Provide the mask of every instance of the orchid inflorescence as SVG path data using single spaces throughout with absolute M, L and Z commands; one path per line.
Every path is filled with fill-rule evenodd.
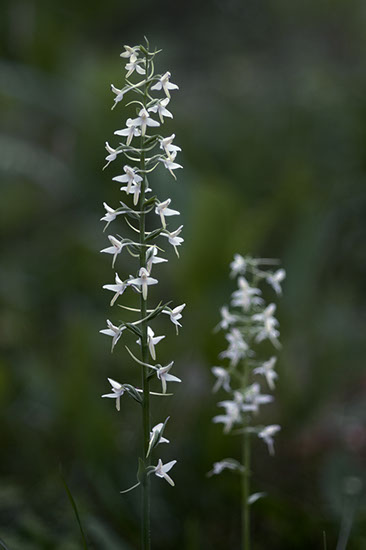
M 214 366 L 211 370 L 216 379 L 213 391 L 223 390 L 228 394 L 228 398 L 219 402 L 218 406 L 224 409 L 223 413 L 214 417 L 212 422 L 223 424 L 224 434 L 241 434 L 243 442 L 242 449 L 242 462 L 229 458 L 215 463 L 209 475 L 219 474 L 226 469 L 240 473 L 243 479 L 243 508 L 248 507 L 265 493 L 249 494 L 250 458 L 250 436 L 256 435 L 266 443 L 270 454 L 274 455 L 274 436 L 281 428 L 276 424 L 266 425 L 255 425 L 255 419 L 258 414 L 260 406 L 272 402 L 275 398 L 269 393 L 274 390 L 278 375 L 275 369 L 277 358 L 273 353 L 269 359 L 260 360 L 258 350 L 263 349 L 261 343 L 267 341 L 277 350 L 280 348 L 279 335 L 279 324 L 275 316 L 276 304 L 272 302 L 267 305 L 263 297 L 261 286 L 266 283 L 277 296 L 282 294 L 281 284 L 286 275 L 284 269 L 276 267 L 277 261 L 268 259 L 257 259 L 236 254 L 230 265 L 231 270 L 230 277 L 236 279 L 237 288 L 232 294 L 230 307 L 225 305 L 221 309 L 221 319 L 215 330 L 224 330 L 228 346 L 218 357 L 223 360 L 228 360 L 228 366 Z M 249 525 L 245 525 L 245 533 L 243 547 L 249 547 Z M 248 524 L 248 510 L 243 523 Z M 262 391 L 263 381 L 266 389 Z
M 113 110 L 127 96 L 135 96 L 127 105 L 136 106 L 136 117 L 126 119 L 125 127 L 113 133 L 123 139 L 114 148 L 106 141 L 107 156 L 105 168 L 114 162 L 123 172 L 113 177 L 113 181 L 123 185 L 119 188 L 127 198 L 120 201 L 120 206 L 114 208 L 104 203 L 105 215 L 100 219 L 106 223 L 105 230 L 121 216 L 132 231 L 137 234 L 137 238 L 122 237 L 118 234 L 108 235 L 109 245 L 100 252 L 112 255 L 112 267 L 116 269 L 114 283 L 102 286 L 113 294 L 110 305 L 114 306 L 125 292 L 134 291 L 139 297 L 139 308 L 132 308 L 118 304 L 126 311 L 131 311 L 138 314 L 138 318 L 131 322 L 124 321 L 117 323 L 107 320 L 107 327 L 100 332 L 112 338 L 112 353 L 125 332 L 131 332 L 137 339 L 141 360 L 126 346 L 131 359 L 141 367 L 143 387 L 139 388 L 127 383 L 120 383 L 109 377 L 111 392 L 102 396 L 116 400 L 116 409 L 120 411 L 120 401 L 124 394 L 129 395 L 143 407 L 143 457 L 139 462 L 138 483 L 126 491 L 141 485 L 146 490 L 150 473 L 163 478 L 171 485 L 175 485 L 168 473 L 177 461 L 163 464 L 160 457 L 155 467 L 150 464 L 150 455 L 157 445 L 168 441 L 163 435 L 168 419 L 150 427 L 150 396 L 167 396 L 168 386 L 171 382 L 182 382 L 179 378 L 171 373 L 174 362 L 163 365 L 157 363 L 157 346 L 164 339 L 165 335 L 155 335 L 151 322 L 162 313 L 166 314 L 178 332 L 185 304 L 170 307 L 168 303 L 148 309 L 147 303 L 151 288 L 159 283 L 155 273 L 155 265 L 169 261 L 162 256 L 164 249 L 156 243 L 161 236 L 163 244 L 170 244 L 178 256 L 178 248 L 183 242 L 181 235 L 182 225 L 169 229 L 167 221 L 179 215 L 178 211 L 171 208 L 171 198 L 159 200 L 150 187 L 150 174 L 159 166 L 163 166 L 175 180 L 175 170 L 183 167 L 176 162 L 176 156 L 181 149 L 173 143 L 175 135 L 164 137 L 159 132 L 166 119 L 173 118 L 170 108 L 171 91 L 179 88 L 171 82 L 171 73 L 155 74 L 155 58 L 159 51 L 149 51 L 148 41 L 145 46 L 125 46 L 121 56 L 126 62 L 125 85 L 121 88 L 111 85 L 114 96 Z M 138 265 L 135 273 L 122 276 L 120 267 L 116 268 L 117 261 L 125 252 L 137 259 Z M 155 380 L 161 385 L 161 391 L 150 391 L 150 384 Z M 148 232 L 145 228 L 148 214 L 152 224 Z M 144 495 L 146 506 L 143 512 L 148 515 L 148 496 Z M 148 535 L 145 531 L 144 547 L 148 546 Z M 128 160 L 123 164 L 118 161 L 122 157 Z M 148 517 L 145 526 L 148 532 Z M 160 97 L 155 97 L 156 91 Z

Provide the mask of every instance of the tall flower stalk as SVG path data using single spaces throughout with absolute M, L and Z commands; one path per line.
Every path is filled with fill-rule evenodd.
M 118 303 L 126 315 L 134 314 L 135 319 L 131 321 L 120 321 L 117 325 L 107 319 L 107 328 L 100 331 L 112 338 L 112 352 L 122 336 L 128 332 L 132 333 L 139 349 L 135 351 L 125 346 L 130 359 L 137 364 L 141 372 L 141 388 L 109 378 L 111 392 L 102 396 L 116 400 L 116 409 L 120 411 L 120 401 L 123 395 L 128 395 L 140 405 L 142 413 L 142 455 L 139 459 L 136 484 L 121 493 L 125 493 L 140 486 L 142 494 L 141 534 L 143 550 L 150 549 L 150 475 L 154 474 L 174 486 L 174 482 L 168 473 L 175 464 L 176 460 L 164 464 L 160 458 L 154 466 L 152 462 L 152 454 L 158 444 L 170 442 L 163 436 L 168 418 L 151 427 L 151 396 L 165 397 L 172 394 L 167 392 L 167 383 L 182 381 L 170 372 L 174 362 L 164 365 L 157 363 L 156 345 L 164 339 L 165 335 L 156 336 L 152 328 L 152 321 L 163 313 L 168 315 L 177 332 L 185 304 L 170 308 L 168 303 L 161 303 L 149 308 L 150 288 L 159 282 L 152 272 L 156 264 L 167 262 L 162 245 L 170 244 L 178 255 L 178 248 L 184 239 L 180 236 L 182 225 L 170 232 L 167 219 L 180 213 L 170 208 L 171 199 L 159 200 L 156 195 L 151 195 L 150 174 L 161 165 L 176 179 L 174 171 L 183 167 L 174 160 L 181 149 L 173 143 L 175 135 L 164 137 L 159 133 L 166 118 L 174 118 L 168 107 L 171 97 L 170 92 L 179 88 L 170 81 L 171 73 L 155 74 L 155 59 L 159 51 L 150 51 L 147 39 L 146 45 L 126 46 L 120 56 L 126 60 L 126 71 L 125 82 L 121 89 L 111 85 L 112 91 L 115 95 L 113 109 L 123 100 L 125 95 L 133 96 L 127 105 L 136 107 L 136 118 L 127 118 L 125 127 L 113 133 L 117 136 L 122 136 L 122 141 L 114 148 L 106 141 L 106 167 L 113 162 L 123 169 L 122 173 L 112 178 L 116 182 L 122 184 L 121 191 L 127 198 L 126 203 L 121 200 L 118 208 L 113 208 L 104 202 L 105 214 L 101 219 L 106 223 L 105 229 L 122 216 L 131 231 L 137 234 L 135 238 L 108 235 L 110 246 L 100 251 L 112 255 L 112 269 L 116 266 L 120 256 L 129 253 L 137 262 L 136 273 L 120 278 L 121 270 L 125 270 L 123 262 L 115 274 L 115 282 L 102 287 L 113 293 L 111 308 L 125 292 L 134 291 L 138 296 L 138 307 L 128 307 Z M 150 385 L 161 385 L 161 390 L 152 392 Z M 126 164 L 120 163 L 120 158 L 128 159 Z
M 224 413 L 213 417 L 213 423 L 223 423 L 225 434 L 238 435 L 241 439 L 241 460 L 228 458 L 215 463 L 209 475 L 218 474 L 226 469 L 237 472 L 241 477 L 241 502 L 242 550 L 250 550 L 251 537 L 250 532 L 250 506 L 257 500 L 266 493 L 251 493 L 251 439 L 254 434 L 266 443 L 270 454 L 274 454 L 274 435 L 281 429 L 277 423 L 265 426 L 255 423 L 261 405 L 272 402 L 275 398 L 270 394 L 275 388 L 275 382 L 278 376 L 275 367 L 277 356 L 272 354 L 270 358 L 262 359 L 262 352 L 267 348 L 261 344 L 267 340 L 276 350 L 280 348 L 279 335 L 279 324 L 275 316 L 276 305 L 272 301 L 268 306 L 263 297 L 261 286 L 268 284 L 277 296 L 282 295 L 281 283 L 285 277 L 284 269 L 272 269 L 279 262 L 275 260 L 257 259 L 236 254 L 231 264 L 231 277 L 236 279 L 237 287 L 231 297 L 231 308 L 225 305 L 221 309 L 221 319 L 216 329 L 224 331 L 228 346 L 218 357 L 229 362 L 227 366 L 213 366 L 212 372 L 216 379 L 213 391 L 224 390 L 228 395 L 227 399 L 219 402 L 218 406 L 224 409 Z M 262 381 L 266 387 L 266 393 L 262 393 Z

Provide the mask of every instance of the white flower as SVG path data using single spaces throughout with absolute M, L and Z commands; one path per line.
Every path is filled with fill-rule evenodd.
M 264 362 L 261 366 L 254 369 L 253 372 L 255 374 L 260 374 L 265 376 L 267 382 L 270 389 L 273 390 L 275 389 L 275 384 L 274 380 L 279 377 L 274 368 L 277 358 L 273 355 L 269 360 Z
M 124 246 L 125 246 L 129 243 L 123 243 L 122 239 L 121 241 L 120 241 L 111 235 L 108 235 L 108 238 L 112 246 L 101 250 L 101 253 L 104 253 L 113 254 L 112 268 L 114 267 L 117 255 L 120 254 Z
M 125 51 L 120 54 L 120 57 L 129 58 L 135 58 L 135 60 L 137 56 L 139 51 L 139 47 L 137 46 L 131 47 L 127 45 L 124 46 L 125 50 Z
M 138 117 L 132 120 L 132 124 L 137 127 L 141 127 L 141 135 L 143 136 L 145 135 L 147 126 L 153 127 L 157 127 L 160 126 L 160 123 L 151 118 L 148 111 L 144 108 L 142 108 L 139 113 Z
M 280 283 L 285 279 L 286 275 L 286 274 L 285 270 L 281 268 L 271 275 L 266 276 L 266 281 L 270 284 L 275 291 L 277 295 L 281 295 L 282 293 L 282 289 Z
M 186 305 L 185 303 L 179 306 L 178 306 L 173 309 L 167 308 L 163 310 L 163 313 L 169 314 L 171 322 L 176 325 L 176 330 L 178 335 L 178 327 L 182 327 L 182 326 L 179 322 L 179 321 L 182 317 L 181 311 L 182 312 Z
M 127 287 L 130 283 L 129 281 L 125 282 L 120 279 L 117 273 L 115 275 L 115 284 L 111 284 L 103 285 L 103 289 L 106 289 L 111 291 L 115 293 L 115 294 L 110 303 L 111 306 L 113 306 L 118 297 L 122 295 Z
M 164 100 L 159 100 L 159 102 L 155 105 L 149 108 L 148 111 L 150 111 L 156 113 L 157 111 L 160 120 L 162 124 L 164 123 L 164 119 L 163 117 L 173 118 L 173 116 L 171 112 L 166 108 L 170 100 L 167 96 Z
M 133 124 L 133 120 L 129 117 L 126 122 L 126 128 L 122 130 L 118 130 L 113 133 L 116 135 L 123 136 L 127 136 L 126 145 L 129 146 L 133 138 L 133 137 L 137 137 L 141 135 L 141 133 L 139 129 Z
M 226 400 L 218 403 L 218 406 L 226 408 L 226 414 L 213 417 L 212 421 L 215 423 L 224 423 L 224 433 L 230 432 L 234 424 L 241 422 L 242 418 L 241 414 L 243 409 L 243 398 L 239 392 L 234 392 L 234 400 Z
M 157 284 L 158 280 L 153 278 L 149 276 L 149 272 L 143 267 L 141 267 L 139 271 L 139 277 L 130 279 L 130 284 L 136 285 L 141 287 L 142 289 L 142 293 L 144 301 L 145 300 L 147 299 L 148 290 L 148 286 L 150 285 Z
M 114 348 L 121 336 L 123 331 L 126 327 L 124 326 L 118 327 L 112 324 L 110 320 L 107 320 L 107 324 L 108 328 L 107 329 L 103 329 L 99 331 L 101 333 L 112 337 L 112 345 L 111 352 L 112 350 L 112 353 Z
M 236 470 L 243 472 L 244 471 L 244 467 L 237 461 L 231 458 L 227 458 L 213 464 L 213 468 L 207 475 L 211 476 L 220 474 L 223 470 L 227 469 L 235 471 Z
M 103 167 L 103 171 L 110 163 L 111 162 L 117 158 L 117 155 L 121 153 L 123 151 L 119 151 L 115 149 L 114 149 L 110 146 L 108 142 L 105 142 L 105 147 L 108 153 L 108 154 L 105 159 L 107 162 L 107 164 Z
M 252 316 L 252 320 L 258 322 L 263 323 L 263 326 L 259 328 L 256 338 L 256 342 L 260 342 L 268 338 L 276 348 L 280 348 L 280 343 L 278 339 L 279 334 L 280 334 L 276 327 L 279 324 L 277 319 L 273 315 L 276 309 L 276 305 L 272 302 L 262 313 L 256 314 Z
M 144 59 L 138 59 L 134 56 L 131 56 L 129 61 L 126 65 L 125 67 L 127 71 L 126 78 L 130 78 L 128 77 L 135 71 L 135 69 L 138 74 L 143 75 L 147 72 L 146 71 L 141 65 L 144 63 Z
M 179 164 L 174 162 L 174 161 L 176 157 L 176 152 L 174 151 L 168 156 L 170 157 L 162 157 L 161 160 L 166 168 L 168 169 L 172 176 L 173 176 L 175 180 L 177 178 L 173 172 L 173 170 L 184 167 Z
M 116 407 L 117 411 L 120 411 L 120 399 L 123 394 L 124 394 L 125 390 L 124 386 L 112 379 L 108 378 L 109 383 L 111 384 L 112 390 L 113 393 L 105 394 L 101 396 L 104 398 L 109 398 L 116 399 Z
M 112 208 L 106 203 L 104 201 L 103 205 L 106 211 L 105 215 L 99 220 L 104 221 L 108 222 L 105 226 L 104 230 L 108 227 L 111 222 L 115 220 L 118 215 L 123 214 L 123 212 L 119 212 L 116 210 Z
M 147 330 L 147 332 L 148 346 L 150 354 L 153 360 L 156 360 L 156 352 L 155 347 L 161 340 L 165 338 L 165 335 L 159 336 L 155 336 L 154 331 L 148 325 Z M 140 339 L 138 342 L 140 343 Z
M 134 185 L 141 183 L 143 179 L 140 175 L 137 174 L 136 170 L 127 165 L 126 164 L 123 168 L 125 172 L 125 174 L 124 175 L 120 175 L 113 178 L 112 177 L 113 181 L 116 181 L 120 183 L 127 183 L 126 189 L 125 189 L 128 194 L 131 192 L 131 186 Z
M 232 302 L 231 302 L 234 307 L 242 307 L 244 311 L 248 311 L 252 305 L 262 304 L 263 300 L 257 296 L 261 294 L 261 291 L 257 288 L 251 287 L 248 282 L 243 276 L 238 278 L 238 290 L 234 291 L 232 295 Z
M 175 361 L 171 361 L 167 366 L 157 368 L 157 376 L 160 381 L 161 379 L 162 387 L 162 391 L 165 395 L 167 388 L 167 382 L 181 382 L 181 379 L 173 375 L 169 374 L 169 372 L 172 367 Z
M 217 380 L 213 388 L 213 392 L 217 392 L 221 387 L 223 387 L 225 391 L 229 392 L 231 388 L 230 387 L 230 375 L 228 371 L 222 367 L 216 366 L 215 366 L 211 368 L 212 373 L 217 377 Z
M 168 474 L 167 476 L 167 474 L 176 463 L 178 461 L 174 460 L 164 465 L 161 460 L 160 458 L 156 467 L 154 471 L 155 475 L 161 478 L 164 478 L 171 486 L 175 486 L 174 482 Z
M 221 316 L 221 320 L 218 325 L 218 327 L 223 329 L 226 330 L 230 327 L 230 325 L 235 323 L 238 319 L 239 318 L 235 315 L 229 312 L 229 310 L 227 306 L 223 306 L 220 310 Z
M 244 400 L 245 402 L 244 406 L 245 410 L 249 410 L 257 413 L 259 409 L 259 405 L 266 404 L 272 402 L 274 398 L 270 395 L 265 394 L 261 394 L 260 390 L 260 386 L 258 383 L 254 383 L 246 389 L 245 394 Z
M 171 76 L 171 72 L 166 72 L 159 80 L 155 85 L 151 87 L 151 90 L 159 90 L 163 89 L 167 97 L 170 98 L 170 94 L 169 90 L 178 89 L 180 88 L 175 84 L 171 83 L 169 80 Z
M 170 232 L 166 230 L 160 235 L 167 237 L 169 242 L 174 248 L 177 255 L 179 258 L 179 254 L 177 250 L 177 246 L 180 246 L 182 242 L 184 242 L 183 238 L 179 236 L 183 228 L 183 224 L 175 230 L 176 231 Z
M 258 437 L 264 440 L 268 447 L 269 453 L 274 456 L 274 444 L 273 435 L 275 435 L 281 429 L 279 425 L 269 425 L 263 429 L 258 433 Z
M 160 216 L 161 222 L 164 229 L 166 228 L 166 225 L 165 216 L 170 216 L 177 215 L 181 214 L 178 211 L 168 208 L 171 202 L 171 198 L 169 198 L 163 202 L 161 202 L 157 205 L 155 209 L 155 213 Z
M 128 87 L 121 89 L 116 88 L 113 84 L 111 84 L 111 88 L 112 92 L 117 96 L 114 99 L 114 104 L 112 108 L 113 110 L 119 101 L 120 102 L 123 99 L 124 95 L 130 88 Z
M 230 265 L 231 270 L 230 277 L 234 277 L 240 274 L 240 275 L 244 275 L 246 270 L 246 262 L 243 256 L 239 255 L 240 254 L 235 254 L 234 256 L 234 260 L 232 261 Z
M 160 139 L 160 148 L 164 151 L 168 158 L 172 159 L 173 161 L 175 157 L 178 151 L 181 151 L 181 148 L 177 146 L 172 144 L 173 141 L 175 137 L 175 133 L 170 136 L 165 138 Z M 174 155 L 174 158 L 173 157 L 172 155 Z
M 158 257 L 158 250 L 155 244 L 154 246 L 149 247 L 146 254 L 146 267 L 148 272 L 151 273 L 153 263 L 154 264 L 160 263 L 164 262 L 167 262 L 168 260 L 164 258 Z
M 170 443 L 170 441 L 162 436 L 162 433 L 164 429 L 166 422 L 164 423 L 160 423 L 153 427 L 150 433 L 150 437 L 148 449 L 146 457 L 150 455 L 151 450 L 159 444 L 162 443 Z
M 230 331 L 225 337 L 229 343 L 228 349 L 220 353 L 219 358 L 228 358 L 230 361 L 230 365 L 235 367 L 239 362 L 243 358 L 250 354 L 249 346 L 245 341 L 239 329 L 232 327 Z

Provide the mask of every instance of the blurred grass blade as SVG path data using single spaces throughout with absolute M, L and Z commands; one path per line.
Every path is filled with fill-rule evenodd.
M 5 550 L 9 550 L 9 549 L 6 545 L 2 540 L 1 538 L 0 540 L 0 546 Z
M 67 494 L 75 514 L 79 527 L 81 536 L 83 543 L 83 548 L 86 550 L 89 548 L 87 542 L 85 534 L 82 525 L 80 517 L 75 500 L 74 499 L 66 481 L 64 477 L 60 471 L 60 473 L 61 479 L 65 488 Z
M 326 533 L 327 532 L 323 531 L 323 550 L 327 550 L 327 544 Z

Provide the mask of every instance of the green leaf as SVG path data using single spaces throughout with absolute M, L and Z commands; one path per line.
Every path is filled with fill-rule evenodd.
M 0 539 L 0 545 L 3 549 L 4 547 L 4 550 L 9 550 L 9 549 L 4 542 Z
M 79 527 L 84 549 L 88 550 L 88 546 L 85 534 L 82 525 L 79 513 L 77 507 L 76 503 L 69 488 L 65 479 L 63 476 L 61 469 L 60 470 L 60 476 L 69 499 L 75 514 L 76 519 Z
M 123 386 L 126 390 L 129 395 L 136 401 L 140 404 L 142 404 L 143 400 L 142 396 L 141 395 L 136 389 L 135 387 L 129 384 L 123 384 Z
M 130 323 L 125 323 L 126 328 L 136 335 L 140 338 L 142 338 L 142 334 L 141 330 L 137 327 Z
M 153 231 L 147 236 L 145 240 L 147 241 L 151 241 L 152 240 L 161 234 L 163 230 L 163 228 L 160 228 Z

